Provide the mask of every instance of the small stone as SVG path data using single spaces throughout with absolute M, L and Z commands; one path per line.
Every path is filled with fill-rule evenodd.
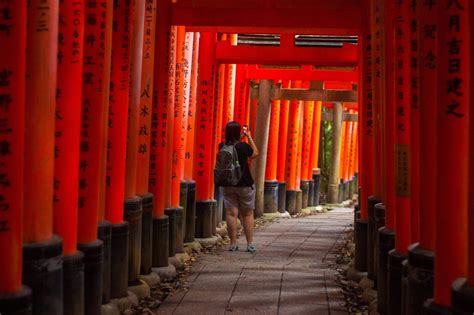
M 285 211 L 284 213 L 281 213 L 281 218 L 291 219 L 289 218 L 291 218 L 291 214 L 290 216 L 289 212 Z
M 150 296 L 150 288 L 148 284 L 144 281 L 141 280 L 140 282 L 141 283 L 134 286 L 129 286 L 128 290 L 132 292 L 137 296 L 138 300 L 141 300 L 145 298 L 146 297 Z
M 218 243 L 219 239 L 219 237 L 213 235 L 213 236 L 206 238 L 196 238 L 196 241 L 200 243 L 202 247 L 209 247 L 214 246 Z M 220 239 L 222 239 L 221 237 Z
M 117 306 L 116 305 L 112 303 L 107 303 L 109 304 L 102 304 L 101 309 L 101 314 L 104 315 L 120 315 L 120 312 Z
M 171 279 L 172 278 L 176 277 L 176 269 L 173 264 L 172 266 L 171 264 L 166 267 L 154 268 L 152 268 L 153 272 L 157 273 L 159 276 L 161 280 Z
M 202 248 L 201 244 L 197 241 L 192 241 L 194 242 L 186 243 L 184 245 L 184 249 L 188 254 L 192 254 L 194 252 L 200 252 Z
M 158 274 L 154 272 L 149 273 L 151 274 L 146 275 L 142 275 L 141 274 L 140 279 L 145 282 L 151 287 L 153 287 L 157 285 L 161 280 Z
M 361 272 L 352 267 L 348 269 L 346 275 L 349 280 L 354 281 L 358 283 L 360 283 L 361 280 L 367 277 L 367 272 Z

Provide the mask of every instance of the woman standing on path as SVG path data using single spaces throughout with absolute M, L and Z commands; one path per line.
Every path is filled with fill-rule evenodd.
M 247 251 L 252 252 L 256 252 L 256 247 L 253 243 L 254 213 L 253 213 L 255 206 L 255 194 L 254 181 L 250 171 L 248 158 L 253 159 L 258 156 L 259 152 L 251 136 L 251 133 L 244 124 L 242 135 L 241 132 L 241 127 L 238 122 L 232 121 L 226 124 L 225 137 L 225 144 L 234 146 L 237 153 L 238 159 L 242 172 L 242 176 L 237 185 L 233 186 L 225 186 L 220 188 L 224 199 L 224 206 L 226 210 L 226 220 L 228 232 L 230 239 L 230 251 L 236 251 L 240 249 L 236 243 L 237 233 L 237 218 L 240 210 L 245 235 L 247 242 Z M 239 141 L 246 136 L 249 143 Z M 224 142 L 219 145 L 219 151 L 224 146 Z

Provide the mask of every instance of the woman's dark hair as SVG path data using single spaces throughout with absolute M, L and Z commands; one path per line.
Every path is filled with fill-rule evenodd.
M 235 121 L 232 121 L 227 123 L 225 131 L 225 140 L 226 144 L 232 144 L 239 141 L 240 139 L 241 127 L 239 123 Z

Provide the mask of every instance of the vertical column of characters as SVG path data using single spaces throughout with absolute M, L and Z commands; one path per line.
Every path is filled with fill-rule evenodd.
M 419 43 L 418 39 L 419 25 L 416 13 L 419 0 L 410 0 L 409 28 L 410 46 L 409 44 L 410 58 L 410 94 L 409 98 L 410 110 L 410 143 L 411 147 L 410 162 L 411 167 L 410 174 L 410 190 L 411 202 L 410 206 L 411 216 L 411 237 L 412 243 L 419 242 L 419 229 L 420 223 L 419 218 L 420 196 L 420 128 L 419 91 Z
M 452 0 L 440 1 L 438 8 L 439 19 L 438 28 L 439 41 L 438 48 L 438 93 L 439 105 L 437 111 L 438 122 L 437 171 L 437 209 L 436 234 L 442 236 L 436 238 L 435 279 L 434 299 L 437 304 L 444 306 L 451 306 L 451 285 L 454 279 L 466 275 L 467 271 L 467 204 L 468 182 L 467 174 L 468 160 L 468 136 L 469 116 L 468 110 L 469 94 L 469 58 L 470 54 L 468 37 L 469 33 L 468 16 L 470 8 L 470 1 Z M 452 211 L 442 211 L 450 208 Z
M 298 145 L 299 130 L 300 118 L 300 113 L 301 107 L 299 101 L 293 100 L 290 103 L 289 109 L 288 130 L 286 164 L 285 180 L 287 184 L 287 190 L 295 191 L 299 189 L 296 184 Z M 292 81 L 291 84 L 291 88 L 301 88 L 301 81 Z
M 243 125 L 246 123 L 246 110 L 248 99 L 247 100 L 248 81 L 246 75 L 248 65 L 244 64 L 237 64 L 235 74 L 235 91 L 234 108 L 233 119 Z
M 145 5 L 145 17 L 144 30 L 142 68 L 141 78 L 140 101 L 138 116 L 139 117 L 137 135 L 138 133 L 137 164 L 136 189 L 138 195 L 143 196 L 148 193 L 149 171 L 150 154 L 152 103 L 154 96 L 155 98 L 153 87 L 154 82 L 153 73 L 155 62 L 155 45 L 156 23 L 156 0 L 146 0 Z
M 405 254 L 411 239 L 410 200 L 410 156 L 411 152 L 410 145 L 410 80 L 411 76 L 410 61 L 411 57 L 410 55 L 409 0 L 404 0 L 396 2 L 395 32 L 395 47 L 396 51 L 395 58 L 395 83 L 396 129 L 395 167 L 396 183 L 396 204 L 397 208 L 396 215 L 396 249 L 400 254 Z
M 321 117 L 322 107 L 322 101 L 314 101 L 314 110 L 312 126 L 311 144 L 309 164 L 308 165 L 308 173 L 310 177 L 318 167 L 319 150 L 320 142 Z
M 265 181 L 276 181 L 277 172 L 278 150 L 278 143 L 280 112 L 280 100 L 273 100 L 271 106 L 270 129 L 268 144 L 267 158 L 265 174 Z
M 303 132 L 302 136 L 303 146 L 302 150 L 301 179 L 307 181 L 311 178 L 313 172 L 309 172 L 311 141 L 313 127 L 315 103 L 314 101 L 304 101 L 303 104 L 304 117 L 303 120 Z M 309 82 L 305 82 L 305 87 L 309 89 Z
M 197 110 L 196 112 L 197 102 L 198 78 L 199 42 L 200 34 L 196 32 L 194 34 L 193 42 L 190 81 L 189 106 L 187 113 L 186 142 L 184 173 L 184 179 L 188 181 L 193 179 L 194 160 L 195 140 L 196 118 Z
M 128 110 L 128 106 L 130 85 L 130 62 L 131 26 L 132 10 L 131 1 L 127 0 L 121 0 L 114 3 L 113 21 L 112 58 L 110 92 L 109 107 L 107 161 L 107 173 L 106 182 L 107 186 L 106 207 L 106 218 L 113 224 L 118 224 L 123 222 L 123 205 L 125 193 L 125 171 L 126 153 Z
M 278 134 L 278 151 L 277 176 L 276 176 L 278 183 L 278 212 L 286 212 L 286 193 L 287 185 L 286 181 L 287 153 L 288 131 L 289 121 L 290 101 L 286 100 L 280 100 L 280 112 Z M 290 81 L 284 79 L 282 82 L 281 88 L 285 88 L 285 89 L 290 87 Z
M 71 255 L 76 254 L 78 209 L 79 175 L 79 159 L 81 116 L 82 76 L 83 66 L 84 5 L 83 0 L 74 2 L 64 2 L 60 4 L 59 15 L 58 53 L 57 60 L 58 64 L 56 98 L 55 145 L 54 200 L 54 230 L 63 240 L 63 255 Z
M 194 174 L 194 178 L 196 182 L 196 201 L 208 201 L 212 199 L 211 189 L 211 157 L 213 145 L 213 128 L 212 128 L 215 78 L 215 74 L 214 46 L 216 42 L 216 34 L 209 32 L 202 32 L 200 37 L 199 52 L 199 75 L 197 101 L 196 126 L 196 133 L 200 135 L 195 137 Z
M 24 191 L 24 164 L 25 108 L 26 32 L 27 23 L 26 18 L 26 3 L 19 1 L 11 0 L 0 2 L 0 46 L 4 48 L 0 50 L 0 202 L 0 250 L 3 254 L 0 263 L 0 303 L 16 302 L 12 293 L 29 291 L 22 287 L 22 252 Z M 28 305 L 21 305 L 20 310 L 28 307 Z

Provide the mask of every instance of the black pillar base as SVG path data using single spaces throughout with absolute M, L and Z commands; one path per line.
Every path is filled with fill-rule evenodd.
M 23 244 L 23 283 L 30 287 L 33 293 L 32 300 L 32 306 L 33 314 L 62 314 L 63 310 L 63 271 L 62 240 L 54 234 L 51 238 L 46 241 L 42 242 L 27 244 Z
M 124 205 L 124 220 L 128 222 L 129 226 L 129 240 L 128 263 L 128 285 L 133 286 L 140 283 L 140 263 L 141 249 L 142 227 L 142 200 L 139 196 L 134 198 L 126 199 Z
M 0 293 L 0 313 L 7 315 L 32 315 L 31 304 L 31 300 L 32 296 L 30 288 L 26 286 L 22 286 L 17 292 L 13 293 Z
M 279 190 L 278 192 L 279 185 L 277 181 L 265 181 L 264 186 L 264 213 L 276 213 L 278 210 L 278 204 Z
M 129 235 L 129 228 L 128 221 L 116 224 L 112 224 L 111 247 L 111 252 L 110 295 L 111 299 L 126 297 L 128 288 L 128 279 Z
M 290 214 L 291 215 L 295 215 L 297 212 L 297 191 L 295 190 L 286 190 L 286 209 Z
M 374 235 L 373 233 L 372 237 L 374 240 L 374 289 L 377 289 L 378 285 L 378 258 L 379 260 L 378 253 L 378 230 L 384 226 L 385 224 L 385 205 L 381 203 L 379 203 L 375 205 L 374 210 L 374 222 L 375 220 Z
M 375 273 L 375 258 L 374 260 L 375 248 L 376 233 L 377 231 L 375 225 L 375 205 L 381 202 L 380 198 L 373 196 L 368 196 L 368 223 L 367 256 L 368 254 L 367 262 L 367 266 L 368 278 L 375 281 L 376 276 Z
M 215 207 L 215 217 L 214 219 L 217 227 L 217 223 L 224 218 L 223 217 L 224 208 L 223 201 L 223 196 L 222 192 L 221 187 L 220 187 L 216 185 L 215 188 L 214 195 L 214 199 L 216 203 Z M 212 233 L 215 234 L 215 231 Z M 214 222 L 213 225 L 214 227 Z
M 109 222 L 104 220 L 99 222 L 98 231 L 98 239 L 103 242 L 103 250 L 102 273 L 103 280 L 102 283 L 102 304 L 107 304 L 110 300 L 110 281 L 111 259 L 111 246 L 112 224 Z
M 300 188 L 302 192 L 302 207 L 303 209 L 308 207 L 309 191 L 310 181 L 308 180 L 302 180 L 300 186 Z
M 338 203 L 342 203 L 344 200 L 344 185 L 342 182 L 338 184 Z
M 301 190 L 299 190 L 297 191 L 296 200 L 296 212 L 299 213 L 301 212 L 302 208 L 302 196 L 303 194 Z
M 140 270 L 140 274 L 146 275 L 150 274 L 152 266 L 152 245 L 153 233 L 152 235 L 153 227 L 153 194 L 147 193 L 141 196 L 142 200 L 142 220 L 141 249 Z
M 461 278 L 454 281 L 452 285 L 452 307 L 454 315 L 461 315 L 474 314 L 474 287 L 468 284 L 466 278 Z
M 321 177 L 321 173 L 320 169 L 316 169 L 314 170 L 313 171 L 314 190 L 314 195 L 313 206 L 318 206 L 320 202 L 320 193 Z
M 78 249 L 83 252 L 84 256 L 84 314 L 101 315 L 101 305 L 103 301 L 103 252 L 104 246 L 102 240 L 96 240 L 95 242 L 84 244 L 78 244 Z M 126 273 L 123 277 L 126 284 Z M 63 313 L 67 314 L 68 312 Z
M 287 211 L 286 196 L 287 192 L 286 187 L 286 182 L 279 182 L 278 185 L 278 211 L 281 213 L 283 213 Z
M 168 259 L 169 255 L 169 219 L 167 215 L 162 216 L 157 218 L 153 218 L 153 237 L 152 262 L 152 267 L 159 268 L 166 267 L 170 264 Z
M 184 242 L 188 243 L 189 242 L 193 242 L 195 238 L 195 232 L 196 210 L 196 181 L 187 181 L 187 199 L 185 211 L 186 211 L 185 220 L 185 227 Z
M 377 285 L 377 310 L 380 315 L 384 315 L 388 314 L 388 253 L 395 248 L 395 233 L 385 227 L 383 227 L 378 230 L 377 246 L 378 244 L 378 257 L 377 264 L 378 262 L 377 275 L 378 282 Z
M 433 297 L 434 285 L 434 253 L 420 247 L 418 243 L 411 245 L 408 250 L 408 275 L 407 298 L 407 314 L 412 315 L 423 314 L 427 314 L 427 312 L 423 305 L 426 300 Z
M 195 233 L 196 231 L 195 238 L 209 238 L 212 234 L 212 221 L 213 210 L 212 212 L 213 204 L 213 200 L 208 200 L 204 201 L 196 201 L 196 218 Z
M 354 204 L 354 227 L 356 226 L 356 222 L 360 217 L 360 207 L 357 203 L 355 206 Z
M 368 237 L 367 228 L 368 224 L 366 219 L 357 219 L 355 227 L 355 269 L 361 272 L 367 272 L 367 238 Z
M 311 207 L 315 206 L 314 203 L 314 180 L 311 179 L 309 182 L 308 202 L 308 206 Z
M 182 217 L 183 208 L 166 208 L 165 211 L 165 215 L 167 215 L 169 219 L 169 239 L 168 237 L 169 243 L 169 254 L 168 252 L 169 257 L 171 257 L 175 256 L 176 252 L 177 243 L 177 239 L 179 231 L 178 222 Z
M 389 252 L 388 259 L 388 289 L 387 293 L 388 299 L 388 315 L 398 315 L 402 313 L 402 285 L 403 267 L 402 262 L 408 257 L 401 253 L 399 253 L 394 249 Z
M 345 183 L 344 181 L 344 200 L 348 200 L 352 199 L 350 195 L 350 181 L 346 181 Z
M 180 253 L 184 252 L 184 243 L 186 224 L 186 213 L 188 196 L 188 186 L 187 182 L 183 181 L 181 181 L 180 186 L 180 206 L 182 209 L 181 215 L 182 214 L 177 223 L 178 228 L 180 232 L 177 239 L 177 248 L 176 253 Z
M 218 213 L 219 209 L 219 205 L 217 200 L 213 200 L 212 203 L 212 211 L 211 234 L 214 235 L 216 234 L 216 229 L 218 222 L 218 218 L 219 214 Z
M 355 180 L 354 175 L 349 181 L 349 199 L 352 200 L 355 190 Z
M 63 314 L 80 315 L 84 314 L 84 268 L 84 255 L 81 251 L 77 251 L 74 255 L 64 256 L 63 265 L 63 285 L 64 291 Z M 99 291 L 99 306 L 101 301 L 101 296 Z

